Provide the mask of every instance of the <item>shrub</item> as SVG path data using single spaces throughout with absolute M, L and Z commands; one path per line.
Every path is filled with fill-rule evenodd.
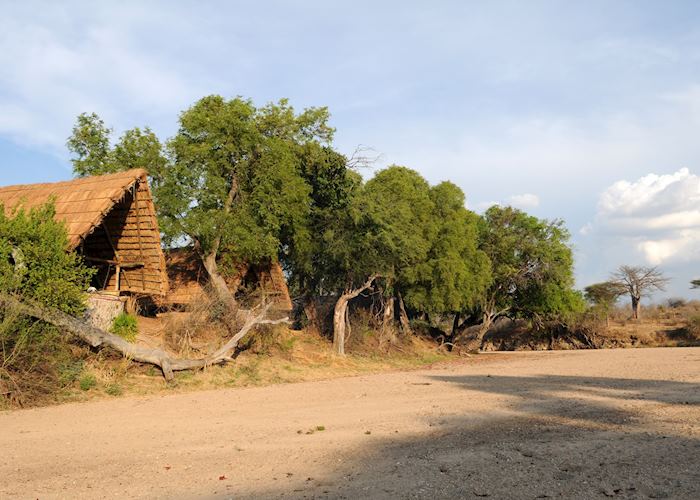
M 126 313 L 121 313 L 116 317 L 114 319 L 110 331 L 116 335 L 120 336 L 129 342 L 135 342 L 138 334 L 138 327 L 137 318 L 133 315 Z
M 688 317 L 688 331 L 692 337 L 696 339 L 700 339 L 700 315 L 696 314 Z
M 84 291 L 89 284 L 93 271 L 85 266 L 78 255 L 69 251 L 68 237 L 64 225 L 55 221 L 53 205 L 49 204 L 27 212 L 21 208 L 8 217 L 0 204 L 0 295 L 10 295 L 79 316 L 84 310 Z M 25 317 L 8 307 L 2 307 L 0 311 L 0 381 L 5 381 L 14 394 L 13 399 L 21 404 L 31 403 L 49 397 L 68 382 L 75 374 L 66 372 L 65 368 L 72 358 L 68 342 L 58 329 L 43 322 Z
M 121 386 L 117 383 L 112 383 L 108 385 L 107 385 L 105 389 L 105 391 L 108 395 L 113 396 L 118 396 L 122 394 L 123 390 Z
M 683 307 L 687 304 L 687 300 L 683 298 L 679 297 L 673 297 L 666 300 L 666 305 L 670 308 L 675 309 Z
M 90 374 L 84 374 L 80 379 L 79 384 L 81 391 L 87 391 L 93 388 L 97 385 L 97 381 L 94 375 Z

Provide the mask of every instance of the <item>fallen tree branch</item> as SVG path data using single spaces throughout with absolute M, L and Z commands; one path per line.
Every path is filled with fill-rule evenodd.
M 93 347 L 108 346 L 118 351 L 128 358 L 160 367 L 166 380 L 171 382 L 174 378 L 174 371 L 180 371 L 201 368 L 230 361 L 239 341 L 258 325 L 284 323 L 289 321 L 287 317 L 276 320 L 266 319 L 270 304 L 263 307 L 257 315 L 250 314 L 243 326 L 235 335 L 213 354 L 201 359 L 191 359 L 175 358 L 162 349 L 142 347 L 128 342 L 123 338 L 89 324 L 84 321 L 57 310 L 19 300 L 13 296 L 0 295 L 0 307 L 12 309 L 23 315 L 32 317 L 49 323 L 76 336 Z

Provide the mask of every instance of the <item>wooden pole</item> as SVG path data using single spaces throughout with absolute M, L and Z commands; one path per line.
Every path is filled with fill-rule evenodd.
M 137 234 L 139 249 L 139 255 L 142 261 L 144 260 L 143 247 L 142 241 L 141 226 L 140 222 L 141 216 L 139 206 L 139 200 L 138 193 L 140 185 L 140 182 L 137 181 L 134 185 L 134 196 L 133 202 L 135 206 L 137 216 L 136 220 L 137 228 Z M 146 289 L 145 284 L 145 274 L 144 267 L 142 267 L 141 271 L 142 291 L 145 293 Z

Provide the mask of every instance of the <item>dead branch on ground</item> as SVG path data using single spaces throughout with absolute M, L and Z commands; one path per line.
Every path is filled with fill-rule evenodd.
M 287 317 L 276 320 L 267 319 L 267 314 L 271 304 L 263 305 L 256 314 L 254 310 L 250 312 L 242 328 L 214 353 L 204 358 L 198 359 L 186 359 L 173 357 L 162 349 L 142 347 L 128 342 L 123 338 L 89 324 L 84 321 L 57 310 L 19 300 L 14 297 L 6 295 L 0 295 L 0 308 L 12 309 L 21 314 L 47 322 L 77 337 L 93 347 L 107 346 L 117 350 L 127 358 L 157 366 L 161 369 L 166 380 L 171 382 L 175 377 L 173 372 L 201 368 L 212 365 L 225 363 L 233 359 L 233 355 L 239 341 L 259 325 L 284 323 L 289 321 Z

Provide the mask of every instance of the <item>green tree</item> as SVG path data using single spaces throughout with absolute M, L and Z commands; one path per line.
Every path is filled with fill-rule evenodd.
M 329 144 L 334 130 L 327 125 L 329 116 L 326 108 L 311 108 L 297 114 L 285 99 L 257 109 L 251 101 L 240 98 L 227 100 L 219 96 L 210 96 L 202 99 L 180 115 L 180 130 L 167 146 L 173 161 L 164 168 L 156 190 L 163 231 L 170 240 L 185 239 L 191 242 L 201 257 L 215 291 L 225 302 L 234 303 L 234 297 L 218 267 L 223 264 L 224 273 L 232 262 L 241 261 L 253 263 L 266 259 L 276 259 L 281 251 L 291 247 L 298 253 L 308 244 L 309 187 L 300 173 L 300 158 L 303 147 L 310 143 Z
M 587 286 L 584 290 L 584 295 L 587 301 L 592 305 L 595 310 L 604 314 L 607 322 L 609 321 L 609 314 L 613 307 L 620 297 L 626 293 L 626 289 L 616 282 L 612 281 L 597 283 Z
M 561 221 L 547 221 L 538 219 L 512 207 L 492 206 L 483 216 L 480 247 L 488 256 L 492 266 L 492 280 L 480 307 L 482 314 L 481 328 L 475 344 L 481 345 L 483 337 L 495 319 L 503 315 L 528 318 L 540 322 L 545 318 L 581 309 L 583 305 L 581 296 L 573 290 L 573 255 L 568 243 L 569 234 Z
M 695 279 L 690 282 L 691 284 L 691 288 L 695 289 L 700 288 L 700 279 Z
M 393 165 L 379 172 L 366 183 L 362 199 L 363 209 L 372 223 L 372 229 L 367 235 L 370 245 L 377 249 L 377 254 L 384 272 L 385 292 L 387 296 L 387 305 L 385 309 L 385 323 L 393 317 L 394 304 L 398 305 L 401 323 L 404 329 L 408 331 L 408 319 L 405 312 L 403 297 L 419 280 L 422 267 L 427 260 L 433 242 L 438 231 L 438 226 L 433 215 L 435 208 L 428 182 L 416 171 L 400 166 Z
M 453 330 L 454 335 L 459 324 L 461 314 L 477 306 L 491 281 L 490 263 L 485 253 L 478 248 L 478 231 L 479 217 L 465 208 L 465 196 L 461 189 L 451 182 L 443 182 L 431 188 L 430 195 L 434 205 L 433 222 L 437 228 L 426 260 L 416 266 L 416 281 L 406 290 L 406 302 L 413 309 L 430 313 L 454 313 Z
M 296 294 L 313 304 L 313 297 L 336 292 L 339 284 L 344 285 L 344 272 L 334 256 L 333 244 L 340 231 L 350 230 L 349 213 L 352 199 L 357 193 L 362 183 L 361 177 L 347 166 L 347 158 L 329 147 L 314 143 L 307 143 L 300 149 L 300 173 L 310 189 L 309 198 L 310 205 L 306 225 L 310 238 L 300 240 L 301 246 L 289 245 L 283 248 L 283 260 L 287 269 L 290 273 L 290 282 Z M 294 241 L 293 237 L 285 239 Z
M 137 168 L 142 168 L 148 171 L 152 178 L 158 179 L 167 161 L 164 155 L 162 144 L 152 130 L 147 127 L 142 130 L 138 127 L 125 131 L 116 144 L 112 145 L 111 140 L 113 129 L 106 126 L 103 120 L 95 113 L 84 113 L 78 116 L 71 135 L 67 141 L 67 147 L 73 155 L 72 162 L 75 175 L 80 177 L 107 174 Z
M 29 211 L 19 210 L 8 216 L 0 204 L 0 382 L 6 380 L 24 394 L 45 395 L 55 390 L 60 383 L 59 368 L 62 363 L 70 362 L 71 357 L 67 342 L 58 329 L 46 323 L 28 318 L 17 312 L 7 303 L 2 301 L 2 296 L 10 296 L 78 316 L 84 311 L 84 293 L 88 286 L 93 271 L 86 267 L 79 256 L 69 251 L 68 238 L 64 225 L 54 220 L 54 208 L 50 205 Z
M 106 126 L 101 118 L 95 113 L 83 113 L 78 116 L 71 135 L 67 141 L 67 147 L 74 156 L 72 160 L 75 176 L 99 175 L 106 173 L 111 173 L 116 171 L 111 164 L 111 152 L 110 137 L 112 133 L 112 129 Z

